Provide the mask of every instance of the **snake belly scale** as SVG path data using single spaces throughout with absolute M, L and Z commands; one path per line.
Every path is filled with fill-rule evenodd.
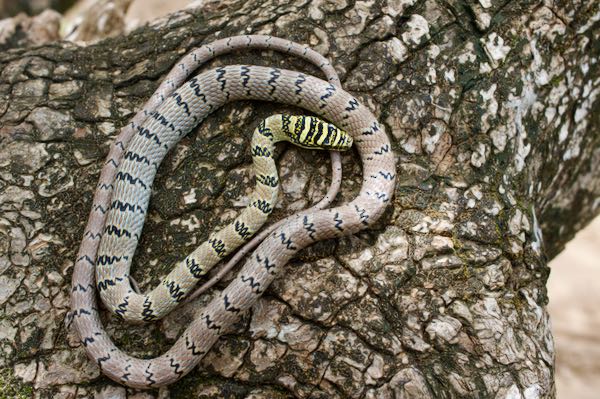
M 246 36 L 227 39 L 203 47 L 187 56 L 181 70 L 169 75 L 143 110 L 119 136 L 112 148 L 100 178 L 90 217 L 74 269 L 72 285 L 72 309 L 70 316 L 88 355 L 113 380 L 132 387 L 147 388 L 170 384 L 192 370 L 227 327 L 237 320 L 239 315 L 250 307 L 269 285 L 278 272 L 297 251 L 319 240 L 355 233 L 367 227 L 380 217 L 392 197 L 395 179 L 395 160 L 388 137 L 371 112 L 351 95 L 340 88 L 335 77 L 328 82 L 302 73 L 269 67 L 232 65 L 203 72 L 187 83 L 181 84 L 198 63 L 244 43 L 286 51 L 319 62 L 323 70 L 328 67 L 319 56 L 305 47 L 280 39 L 265 37 Z M 154 166 L 140 162 L 130 172 L 131 178 L 150 183 L 167 151 L 181 138 L 181 132 L 189 131 L 211 112 L 228 102 L 249 99 L 269 101 L 297 106 L 313 112 L 349 133 L 353 138 L 363 165 L 363 182 L 358 196 L 349 203 L 327 210 L 307 210 L 285 220 L 255 250 L 230 284 L 200 312 L 171 348 L 161 356 L 151 359 L 134 358 L 118 349 L 103 328 L 96 305 L 94 274 L 98 246 L 113 188 L 130 182 L 114 178 L 126 148 L 153 159 Z M 160 145 L 143 134 L 144 128 L 159 141 Z M 165 122 L 149 115 L 163 115 Z M 234 39 L 231 47 L 225 41 Z
M 232 222 L 213 234 L 177 265 L 159 285 L 146 295 L 138 294 L 133 291 L 128 277 L 132 257 L 138 243 L 150 197 L 153 176 L 140 170 L 139 165 L 156 165 L 162 155 L 161 148 L 167 149 L 168 143 L 164 141 L 165 136 L 157 126 L 162 125 L 164 130 L 176 131 L 179 136 L 187 134 L 187 129 L 171 127 L 171 120 L 177 120 L 181 111 L 187 116 L 191 116 L 189 106 L 180 93 L 176 92 L 173 97 L 178 106 L 167 110 L 171 112 L 163 114 L 156 111 L 150 115 L 149 123 L 138 127 L 139 140 L 129 147 L 115 177 L 116 184 L 97 258 L 96 276 L 98 291 L 107 308 L 124 319 L 130 321 L 150 321 L 162 318 L 178 305 L 202 277 L 217 263 L 249 239 L 264 223 L 275 205 L 279 189 L 279 181 L 274 159 L 274 144 L 281 141 L 287 141 L 308 149 L 347 150 L 352 146 L 352 138 L 336 127 L 317 118 L 308 116 L 274 115 L 261 122 L 253 134 L 251 145 L 256 182 L 256 188 L 250 196 L 249 204 Z M 189 84 L 195 91 L 199 87 L 193 78 Z

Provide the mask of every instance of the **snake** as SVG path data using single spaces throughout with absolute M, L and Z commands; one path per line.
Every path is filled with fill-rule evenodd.
M 316 117 L 281 114 L 273 115 L 262 121 L 254 132 L 250 146 L 255 174 L 256 187 L 250 196 L 249 204 L 231 223 L 214 233 L 176 266 L 157 287 L 145 295 L 134 292 L 130 284 L 129 273 L 132 256 L 137 246 L 145 215 L 150 197 L 152 176 L 148 176 L 148 171 L 157 169 L 139 169 L 140 164 L 148 166 L 157 165 L 157 158 L 161 157 L 161 148 L 166 148 L 165 133 L 158 133 L 159 124 L 183 137 L 194 125 L 168 128 L 168 121 L 176 120 L 182 108 L 186 116 L 191 116 L 190 106 L 177 91 L 173 97 L 179 108 L 173 108 L 171 115 L 156 111 L 149 115 L 152 121 L 137 128 L 139 140 L 126 151 L 115 178 L 115 186 L 96 261 L 96 277 L 98 292 L 107 309 L 125 320 L 133 322 L 146 322 L 160 319 L 172 311 L 189 293 L 199 280 L 216 264 L 244 243 L 262 227 L 275 205 L 279 190 L 279 180 L 274 158 L 275 143 L 286 141 L 307 149 L 318 149 L 344 151 L 351 147 L 352 139 L 347 133 Z M 196 90 L 200 87 L 193 78 L 189 84 Z
M 177 63 L 145 105 L 121 131 L 111 147 L 102 169 L 92 203 L 92 207 L 73 269 L 71 289 L 71 308 L 66 321 L 73 325 L 87 354 L 106 376 L 121 384 L 135 388 L 153 388 L 171 384 L 191 371 L 219 338 L 265 291 L 286 263 L 300 250 L 318 241 L 356 233 L 373 225 L 382 215 L 392 199 L 396 176 L 396 161 L 387 133 L 370 110 L 342 88 L 333 68 L 323 56 L 308 47 L 283 39 L 267 36 L 247 35 L 221 39 L 193 50 Z M 150 185 L 163 158 L 184 134 L 200 123 L 206 116 L 225 104 L 238 100 L 260 100 L 296 106 L 311 112 L 348 133 L 361 160 L 363 179 L 359 192 L 353 200 L 333 208 L 302 211 L 277 224 L 253 251 L 231 282 L 203 307 L 169 350 L 155 358 L 143 359 L 128 355 L 115 345 L 102 325 L 97 301 L 95 273 L 98 251 L 111 202 L 116 186 L 129 184 L 131 190 L 136 191 L 136 185 L 116 178 L 127 150 L 148 157 L 151 163 L 137 162 L 130 177 Z M 272 67 L 249 65 L 230 65 L 207 70 L 184 82 L 199 65 L 216 56 L 244 48 L 271 49 L 298 56 L 318 66 L 328 76 L 328 81 L 300 72 Z M 118 261 L 119 254 L 113 254 L 111 261 Z

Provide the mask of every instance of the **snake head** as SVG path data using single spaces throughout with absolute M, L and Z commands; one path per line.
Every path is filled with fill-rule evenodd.
M 313 116 L 303 116 L 281 115 L 281 127 L 288 140 L 298 146 L 309 149 L 317 149 L 341 151 L 347 150 L 352 146 L 353 140 L 351 136 L 345 131 L 332 124 Z

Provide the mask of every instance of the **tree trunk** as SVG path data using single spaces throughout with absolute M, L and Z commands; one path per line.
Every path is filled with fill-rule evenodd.
M 399 163 L 395 201 L 376 228 L 345 239 L 324 241 L 300 253 L 230 334 L 222 337 L 196 370 L 172 386 L 130 397 L 327 398 L 554 397 L 554 351 L 546 305 L 547 262 L 598 212 L 600 201 L 599 69 L 599 2 L 481 2 L 392 0 L 289 2 L 235 0 L 207 3 L 200 9 L 178 13 L 162 23 L 85 48 L 62 42 L 0 53 L 0 342 L 2 346 L 0 391 L 8 397 L 125 397 L 126 390 L 101 375 L 95 363 L 88 360 L 73 331 L 67 331 L 62 323 L 69 306 L 70 276 L 100 168 L 113 137 L 155 89 L 163 76 L 188 50 L 217 38 L 246 33 L 265 33 L 309 44 L 331 59 L 346 88 L 376 113 L 394 144 Z M 159 171 L 142 241 L 134 262 L 134 276 L 144 289 L 154 286 L 176 260 L 183 258 L 216 227 L 230 221 L 250 188 L 251 166 L 248 144 L 253 127 L 263 118 L 282 109 L 279 105 L 246 102 L 229 105 L 215 113 L 176 147 Z M 326 192 L 328 156 L 289 148 L 279 158 L 284 191 L 276 218 L 305 207 Z M 152 326 L 127 326 L 106 315 L 107 327 L 119 346 L 140 357 L 157 356 L 171 345 L 206 297 Z M 239 63 L 273 65 L 317 73 L 311 66 L 276 54 L 253 51 L 219 58 L 216 64 Z M 353 198 L 362 178 L 356 154 L 343 155 L 345 181 L 339 202 Z

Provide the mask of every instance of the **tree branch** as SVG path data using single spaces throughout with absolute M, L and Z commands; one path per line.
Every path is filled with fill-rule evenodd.
M 62 42 L 14 49 L 0 54 L 0 294 L 3 391 L 16 395 L 33 391 L 41 396 L 85 397 L 97 392 L 124 396 L 126 391 L 101 376 L 95 364 L 87 360 L 72 331 L 65 331 L 62 322 L 69 305 L 69 278 L 100 167 L 112 138 L 156 88 L 161 78 L 186 51 L 214 39 L 242 33 L 266 33 L 310 44 L 332 60 L 346 88 L 372 109 L 386 127 L 400 161 L 394 204 L 375 229 L 351 237 L 319 243 L 303 251 L 231 333 L 221 339 L 197 370 L 167 389 L 172 397 L 273 397 L 333 398 L 554 396 L 552 339 L 546 309 L 547 263 L 598 211 L 600 188 L 599 81 L 598 4 L 511 2 L 499 5 L 454 1 L 255 2 L 233 1 L 206 3 L 205 8 L 173 14 L 168 20 L 85 48 Z M 160 168 L 144 233 L 134 264 L 134 276 L 144 289 L 154 286 L 173 264 L 197 246 L 213 228 L 231 221 L 250 186 L 251 168 L 247 149 L 252 127 L 281 106 L 243 102 L 219 109 L 178 145 Z M 275 219 L 309 205 L 326 191 L 326 156 L 289 148 L 280 154 L 283 194 Z M 206 298 L 201 299 L 155 326 L 125 326 L 107 315 L 107 325 L 117 343 L 136 356 L 154 356 L 166 350 Z M 318 73 L 302 62 L 271 53 L 251 52 L 219 58 L 213 65 L 231 63 L 273 65 Z M 344 155 L 345 180 L 339 202 L 354 197 L 362 179 L 354 154 Z

